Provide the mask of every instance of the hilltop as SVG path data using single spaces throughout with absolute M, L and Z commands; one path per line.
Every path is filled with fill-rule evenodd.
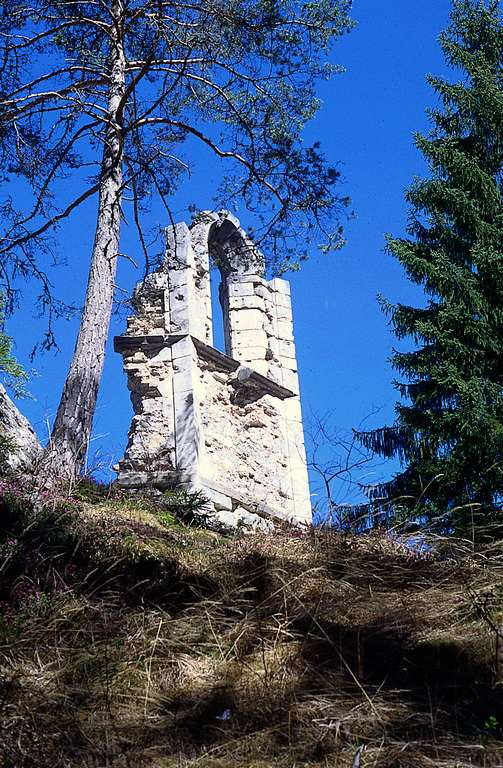
M 0 589 L 2 608 L 0 643 L 2 729 L 0 751 L 2 768 L 114 767 L 283 768 L 321 766 L 401 768 L 503 765 L 503 708 L 501 647 L 503 546 L 497 543 L 474 552 L 468 543 L 399 541 L 384 532 L 358 536 L 315 530 L 225 536 L 196 524 L 183 523 L 193 512 L 180 495 L 169 506 L 83 484 L 71 498 L 46 497 L 34 507 L 17 485 L 5 480 L 1 486 L 2 519 Z

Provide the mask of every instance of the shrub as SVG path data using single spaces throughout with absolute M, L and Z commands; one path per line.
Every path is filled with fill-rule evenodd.
M 162 504 L 174 517 L 188 525 L 203 526 L 207 525 L 211 517 L 211 513 L 208 507 L 208 499 L 201 490 L 193 492 L 181 489 L 171 489 L 164 491 L 162 499 Z

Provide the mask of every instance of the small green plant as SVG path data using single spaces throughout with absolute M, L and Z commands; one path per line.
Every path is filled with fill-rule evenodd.
M 6 465 L 9 457 L 14 453 L 16 449 L 16 445 L 10 440 L 4 436 L 0 434 L 0 469 Z
M 137 561 L 141 554 L 141 542 L 132 530 L 127 529 L 121 532 L 121 542 L 124 549 L 129 556 L 131 561 Z
M 202 491 L 189 491 L 182 489 L 169 489 L 163 493 L 163 505 L 173 517 L 189 525 L 206 526 L 211 515 L 208 505 L 209 500 Z
M 498 718 L 491 714 L 484 723 L 484 729 L 489 733 L 494 734 L 500 731 L 500 724 Z
M 156 512 L 156 517 L 158 520 L 164 527 L 169 528 L 177 524 L 178 520 L 174 514 L 168 510 L 163 509 Z
M 27 395 L 24 385 L 28 377 L 28 375 L 19 364 L 12 354 L 12 338 L 4 332 L 4 308 L 5 302 L 3 294 L 0 292 L 0 381 L 10 386 L 17 396 L 25 396 Z M 9 456 L 15 452 L 16 448 L 15 442 L 0 434 L 0 469 L 5 465 Z
M 5 317 L 4 312 L 5 300 L 4 295 L 0 292 L 0 373 L 4 382 L 11 386 L 17 395 L 26 395 L 24 388 L 28 375 L 14 357 L 12 353 L 12 347 L 13 345 L 12 338 L 5 333 L 4 328 Z
M 97 504 L 102 502 L 110 495 L 110 487 L 91 478 L 81 478 L 73 490 L 72 495 L 75 499 L 92 504 Z
M 0 643 L 5 644 L 16 642 L 21 636 L 25 622 L 25 618 L 20 614 L 13 616 L 3 610 L 0 614 Z

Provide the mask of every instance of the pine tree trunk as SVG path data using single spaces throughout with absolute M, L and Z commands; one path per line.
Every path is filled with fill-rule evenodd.
M 119 244 L 121 208 L 122 176 L 122 138 L 120 134 L 121 122 L 118 109 L 125 91 L 125 58 L 119 23 L 114 28 L 110 62 L 111 79 L 108 106 L 110 120 L 103 154 L 96 229 L 83 314 L 74 352 L 64 387 L 47 452 L 49 472 L 52 477 L 72 481 L 78 476 L 89 444 L 93 419 L 103 367 L 113 301 Z M 112 6 L 117 22 L 121 9 L 121 4 L 115 1 Z

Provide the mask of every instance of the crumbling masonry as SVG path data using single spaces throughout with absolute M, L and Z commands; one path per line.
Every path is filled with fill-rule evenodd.
M 125 455 L 117 467 L 119 484 L 126 487 L 154 486 L 160 488 L 182 487 L 202 490 L 220 516 L 229 524 L 278 518 L 310 523 L 311 515 L 289 285 L 285 279 L 265 280 L 263 258 L 230 213 L 202 214 L 191 228 L 183 222 L 168 228 L 166 257 L 162 266 L 137 286 L 134 296 L 136 314 L 128 320 L 126 334 L 115 338 L 115 349 L 123 355 L 134 412 Z M 214 348 L 210 288 L 210 261 L 219 267 L 221 278 L 219 295 L 224 318 L 225 354 Z

